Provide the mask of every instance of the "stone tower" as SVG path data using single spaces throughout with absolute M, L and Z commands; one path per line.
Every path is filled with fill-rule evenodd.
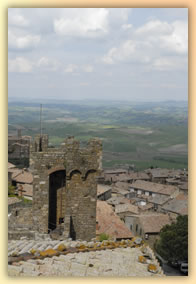
M 97 178 L 100 174 L 101 170 L 102 156 L 102 142 L 98 139 L 90 139 L 86 148 L 80 148 L 79 142 L 72 137 L 67 138 L 59 148 L 48 148 L 48 135 L 43 134 L 41 138 L 38 134 L 32 142 L 30 152 L 30 168 L 34 177 L 33 186 L 33 218 L 34 228 L 41 233 L 47 233 L 59 228 L 65 237 L 70 237 L 73 239 L 89 240 L 95 236 L 96 232 L 96 211 L 97 189 Z

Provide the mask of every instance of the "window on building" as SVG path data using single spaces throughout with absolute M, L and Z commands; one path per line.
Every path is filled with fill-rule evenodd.
M 148 234 L 145 234 L 145 238 L 147 241 L 149 237 Z
M 130 228 L 131 231 L 133 227 L 133 226 L 131 223 Z
M 136 233 L 138 230 L 138 224 L 136 224 Z

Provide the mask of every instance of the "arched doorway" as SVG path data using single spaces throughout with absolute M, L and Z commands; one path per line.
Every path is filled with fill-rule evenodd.
M 57 225 L 57 190 L 65 186 L 66 182 L 66 174 L 65 170 L 57 170 L 59 171 L 52 172 L 49 176 L 49 202 L 48 221 L 48 229 L 49 233 L 50 231 L 55 229 Z

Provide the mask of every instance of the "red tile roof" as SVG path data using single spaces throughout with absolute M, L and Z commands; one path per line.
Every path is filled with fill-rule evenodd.
M 146 191 L 162 194 L 169 195 L 173 194 L 177 189 L 178 191 L 178 187 L 170 185 L 167 185 L 155 183 L 141 180 L 138 180 L 131 184 L 131 188 L 132 187 L 136 189 L 140 189 Z
M 97 189 L 97 195 L 104 194 L 102 193 L 106 192 L 111 189 L 111 186 L 104 185 L 98 184 Z
M 169 216 L 166 214 L 148 214 L 144 215 L 139 215 L 138 218 L 142 226 L 145 233 L 159 233 L 161 229 L 164 225 L 172 223 L 171 222 Z
M 120 204 L 115 206 L 115 212 L 116 214 L 128 212 L 132 213 L 137 214 L 139 213 L 138 208 L 139 207 L 132 204 L 128 203 L 124 204 Z
M 102 233 L 105 233 L 112 237 L 119 238 L 130 238 L 134 236 L 132 234 L 125 225 L 120 219 L 113 211 L 111 206 L 106 203 L 108 202 L 97 200 L 97 206 L 96 219 L 98 223 L 96 234 L 98 235 Z
M 8 197 L 8 205 L 9 205 L 21 202 L 23 200 L 18 199 L 20 198 L 14 197 Z
M 8 163 L 8 169 L 12 169 L 17 167 L 13 164 L 9 162 Z
M 166 203 L 162 208 L 164 210 L 168 212 L 173 212 L 177 214 L 183 215 L 187 215 L 188 213 L 188 198 L 187 196 L 183 194 L 179 194 L 176 198 L 174 198 Z
M 129 179 L 137 180 L 140 179 L 140 180 L 145 179 L 149 180 L 151 178 L 144 172 L 135 172 L 131 173 L 127 176 L 129 176 Z
M 33 185 L 29 184 L 19 184 L 18 187 L 18 191 L 20 191 L 22 196 L 27 196 L 32 197 L 33 195 Z
M 18 170 L 20 171 L 17 171 L 13 173 L 11 178 L 18 183 L 23 183 L 32 184 L 33 180 L 33 175 L 29 172 L 22 170 Z

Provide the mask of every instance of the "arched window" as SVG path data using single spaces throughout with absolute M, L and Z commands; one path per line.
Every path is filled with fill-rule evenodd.
M 91 169 L 87 171 L 85 175 L 84 180 L 86 180 L 88 178 L 89 174 L 94 173 L 97 171 L 93 169 Z
M 80 174 L 82 173 L 78 170 L 74 170 L 70 172 L 70 179 L 71 179 L 73 175 L 78 174 L 82 175 Z

